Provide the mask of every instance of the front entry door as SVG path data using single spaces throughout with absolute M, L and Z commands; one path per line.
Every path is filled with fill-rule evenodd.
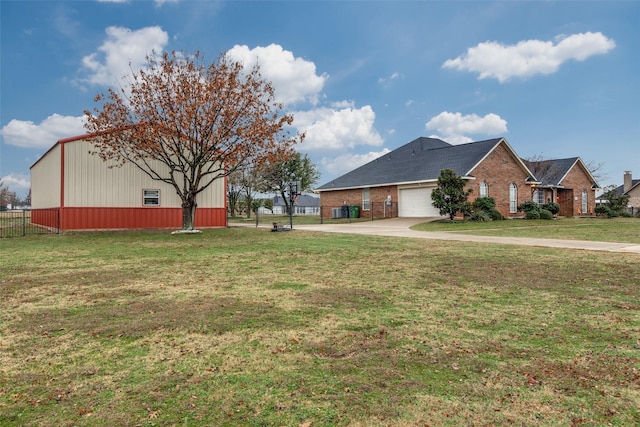
M 571 189 L 558 189 L 558 204 L 560 205 L 560 209 L 559 216 L 574 216 L 573 190 Z

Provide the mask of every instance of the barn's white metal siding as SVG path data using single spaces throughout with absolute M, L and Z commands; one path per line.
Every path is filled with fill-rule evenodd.
M 60 144 L 57 144 L 31 168 L 31 205 L 32 209 L 42 209 L 60 207 L 61 171 L 61 149 Z
M 180 207 L 182 202 L 171 185 L 152 179 L 132 164 L 109 168 L 110 163 L 104 162 L 98 155 L 90 154 L 94 147 L 88 140 L 77 140 L 65 144 L 65 178 L 64 182 L 65 194 L 65 207 L 143 207 L 142 189 L 160 189 L 160 207 Z M 198 196 L 198 207 L 224 207 L 224 179 L 221 179 Z M 162 163 L 156 161 L 152 163 L 157 170 L 168 169 Z

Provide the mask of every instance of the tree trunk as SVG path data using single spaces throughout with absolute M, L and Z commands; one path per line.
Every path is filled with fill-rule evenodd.
M 194 230 L 195 221 L 195 217 L 197 205 L 195 197 L 191 197 L 187 196 L 182 202 L 182 230 Z
M 252 206 L 253 198 L 248 195 L 247 194 L 245 201 L 246 199 L 247 208 L 246 215 L 247 219 L 250 219 L 251 217 Z
M 285 212 L 288 216 L 290 213 L 290 208 L 288 194 L 284 192 L 286 191 L 281 191 L 281 193 L 280 194 L 283 199 L 285 211 Z

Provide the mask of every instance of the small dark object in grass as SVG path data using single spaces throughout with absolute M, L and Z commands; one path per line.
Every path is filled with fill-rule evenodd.
M 283 224 L 279 222 L 273 222 L 273 226 L 271 230 L 273 232 L 290 231 L 291 229 L 291 228 L 283 226 Z

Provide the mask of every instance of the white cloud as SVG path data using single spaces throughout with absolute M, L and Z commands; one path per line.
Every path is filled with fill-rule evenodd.
M 226 53 L 231 59 L 242 62 L 246 68 L 250 68 L 259 63 L 261 73 L 263 77 L 270 81 L 274 87 L 277 99 L 284 104 L 293 104 L 298 102 L 307 101 L 315 105 L 318 101 L 318 97 L 324 86 L 325 82 L 328 78 L 328 74 L 316 75 L 316 67 L 313 62 L 294 56 L 292 52 L 285 50 L 279 45 L 273 44 L 267 46 L 250 49 L 245 45 L 236 45 Z
M 132 70 L 136 72 L 146 64 L 146 57 L 154 51 L 159 54 L 168 43 L 168 34 L 158 26 L 148 27 L 137 30 L 113 26 L 106 29 L 107 38 L 98 49 L 99 51 L 83 57 L 83 70 L 89 75 L 80 81 L 101 85 L 113 85 L 118 83 L 123 77 L 131 74 Z
M 86 133 L 84 126 L 85 120 L 83 116 L 76 117 L 70 116 L 62 116 L 58 114 L 54 114 L 44 119 L 40 124 L 36 124 L 32 121 L 12 120 L 0 130 L 4 142 L 11 145 L 26 148 L 47 148 L 53 145 L 57 140 Z
M 335 109 L 344 108 L 353 108 L 355 105 L 354 101 L 346 100 L 342 100 L 344 101 L 340 101 L 331 103 L 332 108 L 337 108 Z
M 163 5 L 167 3 L 177 3 L 180 1 L 178 0 L 154 0 L 154 2 L 157 7 L 161 7 Z
M 167 3 L 177 3 L 181 0 L 154 0 L 156 7 L 160 7 Z M 98 2 L 105 3 L 117 3 L 121 4 L 130 2 L 130 0 L 97 0 Z
M 456 145 L 468 143 L 475 141 L 472 138 L 461 135 L 444 135 L 433 134 L 428 136 L 429 138 L 433 138 L 442 140 L 452 145 Z
M 452 113 L 445 111 L 430 119 L 425 125 L 426 129 L 436 130 L 444 135 L 443 137 L 435 136 L 444 140 L 452 144 L 458 144 L 472 141 L 473 140 L 465 135 L 469 134 L 495 135 L 508 132 L 507 126 L 507 122 L 498 115 L 491 113 L 481 117 L 475 114 L 463 115 L 460 112 Z
M 538 74 L 547 75 L 556 72 L 563 63 L 570 60 L 583 61 L 591 56 L 606 53 L 615 47 L 615 41 L 608 38 L 599 32 L 595 33 L 588 32 L 567 36 L 563 35 L 556 37 L 555 44 L 551 41 L 531 40 L 521 41 L 514 45 L 505 45 L 498 42 L 485 42 L 468 49 L 466 53 L 454 59 L 450 59 L 444 62 L 443 68 L 448 68 L 479 73 L 479 79 L 494 78 L 502 83 L 514 77 L 526 78 Z
M 360 145 L 379 146 L 383 145 L 383 139 L 374 128 L 375 114 L 371 106 L 367 105 L 358 109 L 349 107 L 341 109 L 320 108 L 308 111 L 294 113 L 294 126 L 300 131 L 306 133 L 306 137 L 300 149 L 307 151 L 342 150 L 355 147 Z
M 320 162 L 321 167 L 331 176 L 340 176 L 354 169 L 378 158 L 392 151 L 386 148 L 378 152 L 370 152 L 362 154 L 346 154 L 333 158 L 323 157 Z
M 28 192 L 30 185 L 30 177 L 22 174 L 11 173 L 0 178 L 0 182 L 4 185 L 11 191 L 15 192 L 19 195 Z
M 384 85 L 391 81 L 395 80 L 403 76 L 401 74 L 397 72 L 393 72 L 390 76 L 386 77 L 381 77 L 378 79 L 378 83 Z

